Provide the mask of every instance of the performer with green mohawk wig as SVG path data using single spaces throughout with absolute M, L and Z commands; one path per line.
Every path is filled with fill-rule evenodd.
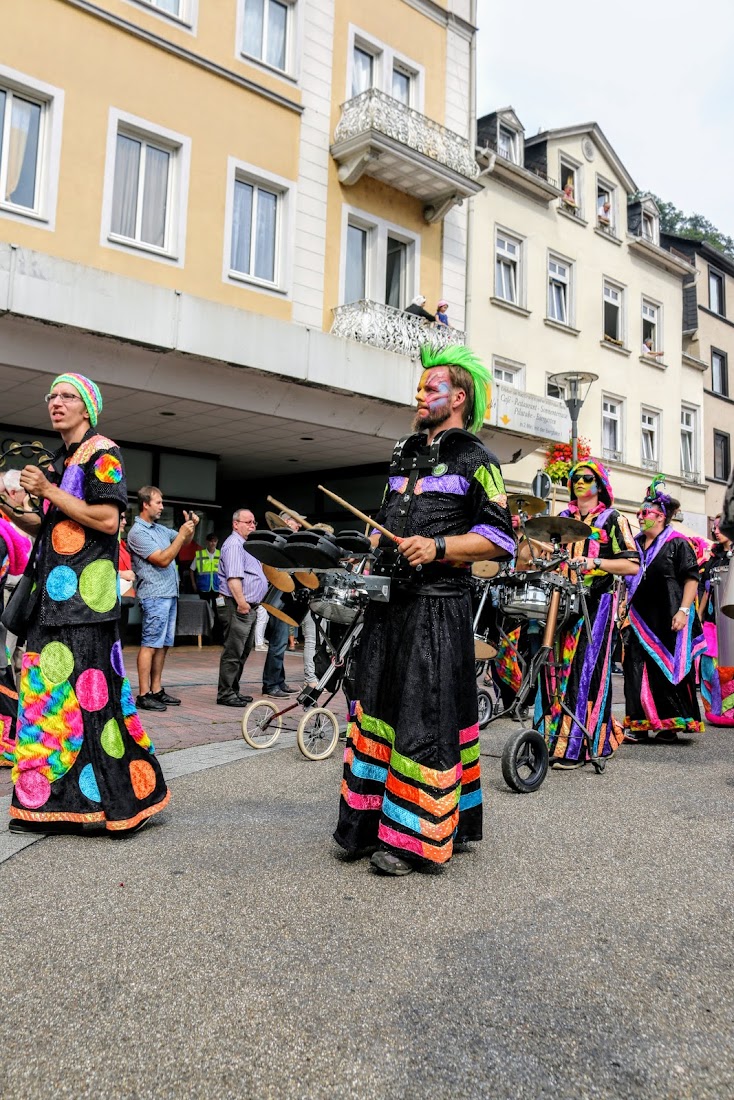
M 483 833 L 470 572 L 473 561 L 511 558 L 517 549 L 499 463 L 474 433 L 482 427 L 492 375 L 468 348 L 451 345 L 439 351 L 421 350 L 423 371 L 417 388 L 414 434 L 397 442 L 378 521 L 399 538 L 398 544 L 374 532 L 371 540 L 377 552 L 373 572 L 391 577 L 390 603 L 370 603 L 366 611 L 349 728 L 336 841 L 354 858 L 370 853 L 376 869 L 390 875 L 406 875 L 417 865 L 433 866 L 450 860 L 455 842 L 479 841 Z

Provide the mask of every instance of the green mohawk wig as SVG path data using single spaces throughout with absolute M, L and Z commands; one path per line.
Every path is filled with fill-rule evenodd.
M 467 390 L 467 411 L 464 418 L 466 429 L 475 433 L 479 431 L 483 425 L 489 399 L 492 379 L 491 372 L 469 348 L 458 345 L 449 345 L 439 350 L 435 350 L 426 345 L 421 346 L 421 360 L 424 370 L 442 366 L 449 368 L 453 383 Z

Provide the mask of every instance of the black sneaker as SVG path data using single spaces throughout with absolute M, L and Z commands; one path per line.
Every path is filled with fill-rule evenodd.
M 301 689 L 292 687 L 285 682 L 281 687 L 281 689 L 285 694 L 290 695 L 299 693 Z
M 166 693 L 165 689 L 161 688 L 159 692 L 155 693 L 151 693 L 152 696 L 167 706 L 177 706 L 181 705 L 181 700 Z
M 281 687 L 276 687 L 269 691 L 264 691 L 263 694 L 270 698 L 283 699 L 289 698 L 291 693 L 280 688 Z
M 248 705 L 248 701 L 247 697 L 236 695 L 217 699 L 217 705 L 242 708 Z
M 136 709 L 141 710 L 163 712 L 167 711 L 167 705 L 150 692 L 145 695 L 139 695 L 135 701 Z

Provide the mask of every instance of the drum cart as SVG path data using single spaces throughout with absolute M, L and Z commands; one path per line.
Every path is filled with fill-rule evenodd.
M 594 754 L 592 734 L 573 714 L 567 706 L 561 690 L 562 659 L 558 651 L 562 628 L 573 615 L 582 615 L 589 638 L 591 631 L 582 576 L 576 572 L 574 579 L 557 572 L 559 565 L 569 563 L 570 556 L 551 535 L 555 551 L 548 562 L 537 560 L 535 571 L 505 574 L 496 581 L 499 587 L 499 608 L 503 620 L 515 621 L 532 618 L 544 620 L 544 631 L 540 648 L 529 663 L 518 654 L 522 676 L 520 687 L 511 705 L 505 709 L 493 707 L 485 721 L 485 727 L 500 717 L 509 717 L 521 723 L 521 727 L 505 744 L 501 760 L 503 779 L 517 793 L 531 793 L 541 786 L 547 774 L 549 763 L 548 747 L 542 734 L 529 723 L 529 703 L 543 678 L 549 699 L 576 723 L 582 732 L 586 754 L 596 773 L 602 773 L 607 760 Z M 489 593 L 489 583 L 475 617 L 475 632 Z M 499 633 L 506 641 L 508 636 L 500 626 Z

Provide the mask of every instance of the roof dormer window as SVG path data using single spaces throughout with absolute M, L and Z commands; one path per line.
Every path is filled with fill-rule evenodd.
M 642 215 L 641 228 L 642 236 L 651 243 L 658 244 L 658 220 L 656 216 L 653 212 L 643 209 Z
M 498 153 L 505 159 L 515 164 L 519 163 L 518 158 L 518 136 L 516 132 L 508 127 L 500 124 L 498 130 Z

